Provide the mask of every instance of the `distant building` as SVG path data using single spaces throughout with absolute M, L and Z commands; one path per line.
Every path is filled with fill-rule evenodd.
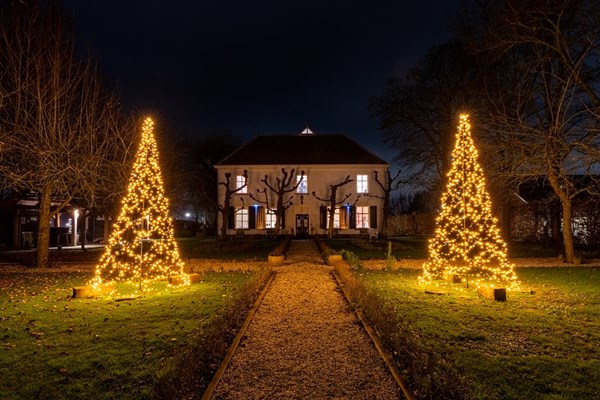
M 315 134 L 307 126 L 299 134 L 277 135 L 258 135 L 216 165 L 219 182 L 224 182 L 226 173 L 230 173 L 232 182 L 238 187 L 244 184 L 244 169 L 248 174 L 247 187 L 232 196 L 228 224 L 228 235 L 243 232 L 250 235 L 263 235 L 275 228 L 276 218 L 272 210 L 276 207 L 274 196 L 270 193 L 268 207 L 251 198 L 250 193 L 258 200 L 266 201 L 264 194 L 258 193 L 257 189 L 263 190 L 266 186 L 261 180 L 268 176 L 272 182 L 282 175 L 282 168 L 289 172 L 295 168 L 294 185 L 300 178 L 302 170 L 306 174 L 293 194 L 293 205 L 285 211 L 281 233 L 298 237 L 327 234 L 328 225 L 327 202 L 317 199 L 313 194 L 323 199 L 329 198 L 330 186 L 340 183 L 349 175 L 352 181 L 338 189 L 338 201 L 351 194 L 345 202 L 337 206 L 335 211 L 334 228 L 338 235 L 364 235 L 368 230 L 377 231 L 382 221 L 383 191 L 374 179 L 374 171 L 381 179 L 385 177 L 389 166 L 385 161 L 344 135 L 325 135 Z M 223 204 L 225 193 L 224 186 L 218 185 L 218 201 Z M 218 232 L 221 228 L 222 218 L 217 218 Z

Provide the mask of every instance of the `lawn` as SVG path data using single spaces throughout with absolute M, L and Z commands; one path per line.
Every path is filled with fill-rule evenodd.
M 278 244 L 280 240 L 252 240 L 254 239 L 218 241 L 213 239 L 181 238 L 177 240 L 181 255 L 185 258 L 213 259 L 243 261 L 263 261 L 267 260 L 268 255 Z
M 388 246 L 388 242 L 391 242 L 392 248 L 392 253 L 396 259 L 400 260 L 405 259 L 423 259 L 428 257 L 427 238 L 407 237 L 390 237 L 389 240 L 368 241 L 363 239 L 344 239 L 324 240 L 327 246 L 336 251 L 340 251 L 344 249 L 355 254 L 362 260 L 385 259 L 387 254 Z M 563 252 L 563 248 L 541 243 L 529 243 L 511 242 L 508 246 L 508 256 L 512 258 L 555 258 Z M 586 258 L 600 258 L 600 249 L 584 248 L 576 249 L 576 254 L 582 255 Z
M 436 295 L 426 294 L 423 286 L 417 285 L 418 270 L 401 269 L 395 272 L 381 271 L 360 271 L 354 274 L 359 283 L 354 293 L 368 317 L 378 328 L 386 344 L 395 355 L 401 369 L 418 397 L 494 399 L 595 399 L 600 391 L 600 267 L 563 267 L 559 268 L 523 268 L 516 271 L 526 292 L 511 292 L 507 302 L 493 302 L 459 286 L 445 287 L 450 295 Z
M 272 250 L 278 246 L 281 240 L 252 240 L 254 239 L 219 241 L 212 239 L 186 238 L 178 238 L 177 242 L 181 257 L 185 259 L 217 259 L 227 261 L 265 261 Z M 78 248 L 73 248 L 58 250 L 51 250 L 49 256 L 49 262 L 51 266 L 69 263 L 95 263 L 99 261 L 104 249 L 100 247 L 88 248 L 85 252 Z M 31 250 L 22 251 L 0 251 L 0 263 L 15 264 L 27 266 L 34 266 L 36 261 L 36 252 Z
M 2 340 L 0 363 L 0 391 L 3 399 L 62 398 L 91 398 L 98 399 L 131 398 L 139 399 L 156 397 L 156 392 L 168 386 L 178 372 L 183 357 L 199 346 L 207 332 L 215 329 L 214 324 L 224 325 L 217 317 L 225 308 L 236 309 L 242 293 L 256 273 L 205 273 L 201 283 L 178 289 L 167 289 L 163 283 L 162 291 L 146 293 L 134 300 L 121 300 L 117 298 L 71 299 L 71 288 L 85 283 L 92 274 L 91 270 L 86 272 L 12 272 L 0 271 L 0 333 Z M 247 304 L 239 306 L 241 317 L 245 317 Z M 123 287 L 117 286 L 124 293 Z

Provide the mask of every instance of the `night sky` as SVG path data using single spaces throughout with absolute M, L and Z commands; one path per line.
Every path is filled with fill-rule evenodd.
M 344 133 L 390 162 L 394 153 L 382 144 L 382 134 L 377 129 L 378 122 L 368 115 L 368 98 L 383 93 L 387 79 L 395 74 L 402 75 L 417 62 L 429 48 L 450 39 L 448 27 L 459 8 L 460 0 L 402 1 L 298 1 L 294 0 L 262 1 L 191 1 L 115 0 L 95 1 L 65 0 L 64 5 L 76 22 L 77 37 L 82 48 L 88 46 L 92 49 L 108 84 L 119 89 L 126 111 L 151 113 L 178 133 L 195 134 L 228 129 L 247 140 L 259 133 L 295 133 L 308 123 L 316 133 Z

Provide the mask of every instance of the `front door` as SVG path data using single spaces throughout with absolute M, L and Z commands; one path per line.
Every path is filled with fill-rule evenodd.
M 308 237 L 309 231 L 309 215 L 307 214 L 296 214 L 296 237 L 300 238 L 304 238 Z

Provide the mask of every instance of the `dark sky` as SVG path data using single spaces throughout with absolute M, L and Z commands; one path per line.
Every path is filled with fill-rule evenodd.
M 118 86 L 126 109 L 138 112 L 149 111 L 182 133 L 201 133 L 213 130 L 229 129 L 247 139 L 258 133 L 295 133 L 308 123 L 316 133 L 345 133 L 389 161 L 394 154 L 382 144 L 382 135 L 377 129 L 377 121 L 369 118 L 368 98 L 383 93 L 387 79 L 395 73 L 402 75 L 421 58 L 428 49 L 449 39 L 448 26 L 459 7 L 460 0 L 387 1 L 327 0 L 228 1 L 224 0 L 196 1 L 112 0 L 98 1 L 65 0 L 66 9 L 76 20 L 78 39 L 92 48 L 109 83 Z

